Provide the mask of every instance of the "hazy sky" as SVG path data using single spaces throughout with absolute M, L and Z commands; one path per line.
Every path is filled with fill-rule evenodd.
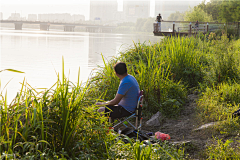
M 16 13 L 20 13 L 22 17 L 27 17 L 28 14 L 49 13 L 64 13 L 77 14 L 81 14 L 85 15 L 85 19 L 88 20 L 89 18 L 90 0 L 0 0 L 0 10 L 3 14 L 3 18 L 6 19 L 11 15 L 9 14 L 16 12 Z M 156 0 L 150 0 L 150 16 L 155 16 L 154 13 L 154 1 Z M 118 3 L 121 4 L 123 0 L 118 0 Z M 173 1 L 185 1 L 183 0 L 170 0 Z

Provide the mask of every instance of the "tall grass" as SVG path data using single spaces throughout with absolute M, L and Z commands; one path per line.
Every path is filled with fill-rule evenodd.
M 113 69 L 114 64 L 118 61 L 122 61 L 126 62 L 128 69 L 128 73 L 134 76 L 137 80 L 141 89 L 145 90 L 145 98 L 146 104 L 145 109 L 153 113 L 160 110 L 167 115 L 174 116 L 179 113 L 184 102 L 187 94 L 186 89 L 179 81 L 175 82 L 171 77 L 171 72 L 170 65 L 166 63 L 161 55 L 155 50 L 155 46 L 147 46 L 144 44 L 135 44 L 135 47 L 130 49 L 124 54 L 120 55 L 118 58 L 109 60 L 109 63 L 103 63 L 105 64 L 103 68 L 101 68 L 91 80 L 90 87 L 94 92 L 90 91 L 89 93 L 94 97 L 98 97 L 102 94 L 106 93 L 105 100 L 114 98 L 119 84 L 119 79 L 114 75 L 115 73 Z M 169 107 L 174 103 L 175 108 Z M 99 92 L 95 92 L 96 89 Z
M 198 102 L 198 112 L 197 116 L 201 119 L 202 123 L 213 122 L 218 122 L 218 124 L 214 127 L 213 134 L 218 134 L 220 133 L 226 135 L 237 135 L 239 132 L 240 122 L 238 118 L 234 119 L 232 117 L 232 113 L 237 110 L 239 109 L 239 102 L 240 104 L 239 98 L 240 84 L 235 82 L 233 83 L 226 83 L 226 82 L 221 84 L 214 88 L 207 88 L 203 95 L 201 97 Z
M 238 159 L 240 158 L 240 154 L 239 149 L 234 148 L 230 145 L 235 141 L 231 140 L 226 140 L 224 143 L 222 139 L 218 139 L 214 138 L 213 140 L 217 143 L 209 146 L 206 150 L 206 159 Z
M 144 107 L 145 109 L 143 113 L 150 114 L 160 110 L 164 114 L 171 117 L 179 114 L 185 101 L 188 89 L 198 89 L 202 94 L 198 103 L 197 112 L 202 123 L 221 121 L 214 127 L 213 134 L 237 135 L 240 124 L 238 119 L 232 119 L 232 113 L 239 108 L 239 80 L 240 40 L 230 40 L 225 33 L 221 36 L 210 39 L 201 35 L 195 38 L 181 37 L 177 37 L 166 38 L 159 43 L 146 45 L 147 44 L 134 43 L 133 47 L 120 54 L 120 56 L 111 60 L 103 66 L 91 80 L 95 84 L 90 86 L 90 90 L 95 87 L 99 89 L 97 94 L 92 92 L 91 95 L 95 96 L 99 96 L 99 92 L 106 95 L 105 100 L 113 98 L 119 83 L 117 76 L 111 79 L 105 78 L 114 76 L 113 65 L 118 61 L 123 61 L 127 63 L 129 73 L 136 77 L 141 89 L 144 89 L 146 103 Z
M 108 125 L 106 117 L 100 116 L 95 105 L 93 105 L 97 100 L 88 95 L 92 91 L 88 82 L 83 86 L 78 79 L 77 84 L 74 84 L 67 79 L 64 74 L 64 62 L 63 65 L 61 80 L 59 75 L 56 83 L 49 89 L 40 91 L 33 88 L 24 80 L 20 91 L 14 100 L 10 105 L 7 105 L 7 97 L 2 97 L 0 105 L 1 109 L 0 118 L 0 141 L 0 147 L 1 159 L 108 159 L 115 159 L 116 155 L 118 155 L 120 150 L 124 150 L 128 144 L 119 145 L 115 151 L 113 146 L 119 143 L 116 138 L 118 135 L 113 134 L 108 129 Z M 150 159 L 150 155 L 156 156 L 156 151 L 163 153 L 167 153 L 160 148 L 152 147 L 151 143 L 150 145 L 144 149 L 140 149 L 142 144 L 138 143 L 132 143 L 132 150 L 126 150 L 126 152 L 130 152 L 127 157 L 128 158 L 135 157 L 135 159 Z M 168 149 L 169 149 L 167 157 L 171 157 L 176 151 L 173 147 L 169 146 Z M 178 150 L 178 154 L 175 155 L 176 158 L 183 155 L 182 151 Z M 141 157 L 138 157 L 137 154 L 132 156 L 133 151 L 138 151 Z M 105 96 L 104 93 L 101 98 Z M 146 152 L 148 156 L 145 155 Z
M 225 138 L 220 140 L 214 138 L 211 143 L 207 144 L 207 148 L 204 152 L 205 156 L 202 158 L 207 159 L 240 159 L 238 146 L 239 144 L 238 138 L 240 123 L 239 118 L 232 118 L 232 113 L 238 109 L 239 109 L 239 87 L 240 83 L 239 70 L 239 62 L 240 44 L 240 40 L 229 40 L 226 34 L 218 37 L 212 33 L 212 38 L 207 42 L 208 46 L 207 52 L 208 58 L 208 62 L 206 66 L 205 73 L 204 81 L 200 83 L 199 88 L 202 93 L 199 99 L 197 109 L 197 116 L 201 123 L 216 122 L 218 123 L 210 129 L 213 136 L 217 137 L 218 136 Z
M 104 64 L 90 81 L 90 94 L 95 97 L 100 97 L 101 95 L 105 95 L 105 101 L 114 98 L 119 84 L 119 80 L 114 74 L 113 65 L 118 61 L 125 61 L 128 67 L 128 73 L 136 77 L 141 89 L 145 90 L 145 96 L 146 104 L 145 109 L 151 113 L 155 113 L 156 111 L 160 111 L 164 114 L 171 117 L 178 115 L 185 101 L 187 93 L 187 89 L 192 88 L 204 88 L 227 81 L 239 81 L 239 47 L 235 44 L 239 42 L 232 42 L 224 35 L 218 39 L 214 40 L 206 40 L 203 35 L 199 35 L 199 38 L 189 37 L 176 37 L 166 38 L 159 43 L 146 45 L 147 44 L 134 43 L 133 47 L 121 53 L 118 58 L 110 59 L 108 63 L 106 63 L 104 58 Z
M 44 91 L 38 91 L 30 86 L 26 81 L 23 81 L 21 90 L 20 91 L 13 102 L 8 106 L 6 101 L 7 97 L 2 97 L 1 106 L 1 122 L 0 126 L 1 140 L 0 149 L 1 155 L 7 153 L 10 157 L 14 155 L 15 157 L 20 158 L 22 157 L 38 159 L 46 157 L 64 157 L 68 158 L 81 157 L 87 158 L 106 157 L 106 149 L 98 147 L 112 141 L 112 135 L 106 135 L 106 126 L 102 125 L 106 120 L 104 117 L 100 117 L 92 103 L 93 99 L 84 95 L 88 89 L 87 86 L 83 87 L 79 82 L 76 84 L 71 83 L 64 75 L 64 65 L 63 63 L 62 81 L 58 77 L 58 81 L 49 89 Z

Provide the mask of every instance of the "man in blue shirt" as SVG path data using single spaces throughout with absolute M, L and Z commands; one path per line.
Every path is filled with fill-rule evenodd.
M 96 105 L 106 106 L 107 107 L 102 107 L 97 111 L 100 112 L 110 113 L 110 117 L 114 120 L 116 118 L 118 118 L 125 117 L 130 115 L 135 111 L 137 104 L 139 93 L 140 91 L 139 86 L 137 81 L 133 76 L 128 74 L 126 64 L 122 62 L 118 62 L 120 63 L 115 64 L 114 68 L 116 76 L 120 79 L 120 82 L 118 90 L 116 95 L 114 99 L 110 101 L 106 102 L 97 102 Z

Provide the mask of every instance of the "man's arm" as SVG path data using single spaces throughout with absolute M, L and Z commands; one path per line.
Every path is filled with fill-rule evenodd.
M 106 105 L 110 105 L 110 106 L 118 104 L 124 96 L 125 95 L 117 94 L 116 94 L 115 98 L 113 100 L 109 101 L 110 102 Z
M 106 102 L 97 102 L 96 105 L 108 105 L 112 106 L 118 104 L 120 101 L 124 96 L 125 95 L 117 94 L 116 94 L 115 98 L 113 100 Z

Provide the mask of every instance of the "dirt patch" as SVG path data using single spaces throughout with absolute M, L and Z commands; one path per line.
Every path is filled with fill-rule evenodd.
M 142 129 L 147 132 L 151 132 L 155 133 L 155 132 L 159 131 L 170 135 L 171 139 L 170 138 L 170 142 L 183 141 L 190 141 L 191 145 L 187 152 L 190 154 L 190 158 L 199 158 L 199 152 L 203 150 L 205 148 L 205 144 L 209 141 L 212 135 L 210 131 L 208 130 L 196 131 L 192 131 L 197 128 L 198 128 L 200 124 L 196 118 L 196 106 L 197 106 L 196 102 L 198 98 L 198 95 L 194 94 L 190 94 L 189 96 L 188 94 L 188 102 L 184 107 L 184 108 L 177 119 L 170 119 L 164 118 L 161 123 L 162 124 L 158 127 L 148 127 L 144 125 L 147 120 L 148 119 L 144 120 L 143 124 Z

